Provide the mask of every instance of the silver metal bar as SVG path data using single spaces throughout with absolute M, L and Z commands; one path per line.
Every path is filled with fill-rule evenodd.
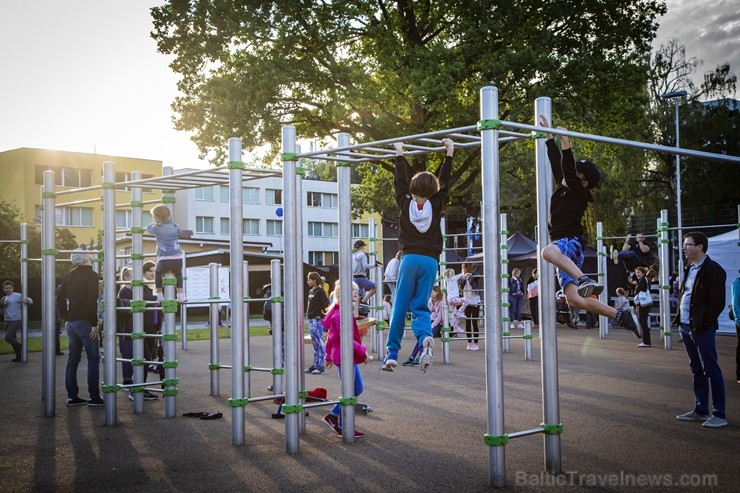
M 210 357 L 211 365 L 219 364 L 220 360 L 219 337 L 220 319 L 219 315 L 220 307 L 215 304 L 209 304 L 209 311 L 210 339 Z M 209 295 L 213 298 L 218 298 L 219 294 L 219 264 L 215 263 L 209 263 Z M 219 370 L 212 367 L 210 371 L 210 395 L 215 396 L 220 395 L 220 374 Z M 223 300 L 213 300 L 219 302 Z
M 56 307 L 55 303 L 56 297 L 55 275 L 56 267 L 55 257 L 53 253 L 44 253 L 53 251 L 55 244 L 55 234 L 56 228 L 55 219 L 55 175 L 53 171 L 47 169 L 43 174 L 42 202 L 43 206 L 42 213 L 41 241 L 42 247 L 42 332 L 43 336 L 42 341 L 42 389 L 44 412 L 44 417 L 53 417 L 55 413 L 55 393 L 56 373 L 54 340 Z

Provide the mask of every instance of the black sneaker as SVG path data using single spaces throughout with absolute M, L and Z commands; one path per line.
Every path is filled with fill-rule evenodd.
M 313 365 L 306 369 L 304 373 L 309 374 L 311 374 L 317 368 Z
M 577 290 L 579 295 L 583 298 L 587 298 L 593 295 L 599 295 L 603 290 L 603 286 L 586 276 L 579 278 Z
M 90 407 L 104 407 L 104 403 L 103 399 L 99 396 L 95 396 L 97 397 L 91 397 L 91 399 L 86 404 Z
M 618 310 L 616 319 L 619 325 L 629 330 L 635 334 L 637 338 L 642 338 L 642 328 L 638 318 L 632 309 L 633 308 L 625 308 L 627 309 Z
M 314 367 L 314 368 L 311 372 L 311 374 L 320 374 L 324 373 L 325 370 L 323 366 L 317 366 L 319 367 Z
M 67 405 L 68 407 L 73 406 L 79 406 L 88 404 L 88 400 L 82 399 L 78 397 L 73 397 L 75 398 L 68 398 L 67 401 Z
M 146 401 L 151 401 L 156 400 L 158 399 L 157 395 L 153 394 L 152 393 L 148 391 L 144 391 L 143 394 L 143 399 Z

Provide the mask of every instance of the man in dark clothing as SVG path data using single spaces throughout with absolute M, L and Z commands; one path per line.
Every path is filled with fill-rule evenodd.
M 97 310 L 97 302 L 99 290 L 99 275 L 92 270 L 92 254 L 85 252 L 86 247 L 83 243 L 76 253 L 72 253 L 71 260 L 77 267 L 67 274 L 58 290 L 57 305 L 60 311 L 60 317 L 65 320 L 69 343 L 69 352 L 65 378 L 65 383 L 68 395 L 67 406 L 77 406 L 86 404 L 91 407 L 102 407 L 104 403 L 100 395 L 99 372 L 100 353 L 99 348 L 99 334 Z M 77 381 L 77 369 L 80 362 L 83 346 L 85 350 L 88 362 L 88 387 L 90 399 L 86 400 L 79 397 L 79 389 Z
M 558 147 L 551 133 L 547 133 L 546 147 L 553 175 L 558 186 L 551 196 L 549 228 L 551 243 L 542 250 L 542 258 L 557 267 L 559 281 L 569 306 L 575 309 L 581 309 L 617 320 L 618 324 L 633 332 L 638 338 L 642 338 L 642 330 L 636 315 L 629 307 L 618 310 L 590 296 L 602 292 L 603 287 L 584 275 L 580 268 L 583 264 L 585 243 L 583 227 L 581 221 L 589 203 L 594 201 L 590 190 L 599 185 L 601 174 L 599 170 L 591 161 L 580 160 L 576 164 L 567 136 L 560 136 L 562 151 Z M 540 115 L 540 127 L 550 127 L 547 118 Z
M 718 318 L 725 307 L 725 291 L 726 273 L 722 267 L 707 256 L 708 241 L 706 236 L 699 232 L 690 232 L 684 236 L 682 249 L 688 264 L 685 269 L 684 280 L 680 290 L 679 307 L 674 323 L 680 327 L 680 335 L 689 359 L 689 363 L 694 379 L 695 406 L 693 410 L 677 416 L 678 421 L 703 421 L 703 427 L 716 428 L 727 426 L 725 411 L 725 389 L 723 375 L 718 363 L 715 336 L 718 325 Z M 710 416 L 708 403 L 711 390 L 713 406 Z

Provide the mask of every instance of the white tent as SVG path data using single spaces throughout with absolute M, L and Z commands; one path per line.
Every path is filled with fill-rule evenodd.
M 740 229 L 736 229 L 723 234 L 708 238 L 709 245 L 707 252 L 710 257 L 721 265 L 725 270 L 727 274 L 726 288 L 726 305 L 729 305 L 731 298 L 731 285 L 733 280 L 740 275 Z M 719 319 L 719 332 L 734 334 L 736 333 L 734 324 L 728 317 L 725 309 Z

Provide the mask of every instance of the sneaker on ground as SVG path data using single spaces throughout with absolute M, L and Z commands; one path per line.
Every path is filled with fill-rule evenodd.
M 317 366 L 313 365 L 306 369 L 304 373 L 309 374 L 310 374 L 317 368 L 315 367 Z
M 587 298 L 593 295 L 599 295 L 603 290 L 603 286 L 599 284 L 595 281 L 586 276 L 582 276 L 578 281 L 578 285 L 577 290 L 580 297 Z
M 518 329 L 524 329 L 524 325 L 521 323 L 520 322 L 517 326 Z
M 134 401 L 135 397 L 134 399 L 134 394 L 133 392 L 129 392 L 128 394 L 128 398 L 130 401 Z
M 477 344 L 473 343 L 472 345 L 471 343 L 471 351 L 476 351 L 480 350 L 479 346 Z
M 727 419 L 721 418 L 713 415 L 702 424 L 703 427 L 712 428 L 717 428 L 724 427 L 728 425 Z
M 514 323 L 510 323 L 509 328 L 509 329 L 513 329 L 515 328 L 515 324 Z
M 388 352 L 381 366 L 381 370 L 391 372 L 393 372 L 397 366 L 398 355 L 396 351 L 388 351 Z
M 418 357 L 412 361 L 411 366 L 419 366 L 420 362 Z
M 317 375 L 323 373 L 324 371 L 323 367 L 319 366 L 318 367 L 314 367 L 314 368 L 311 372 L 311 374 Z
M 338 423 L 338 416 L 328 413 L 322 418 L 322 422 L 324 423 L 338 435 L 341 436 L 342 432 L 341 428 L 339 428 Z
M 143 399 L 146 401 L 151 401 L 156 400 L 158 399 L 157 395 L 153 394 L 152 393 L 148 391 L 144 391 L 143 394 Z
M 617 321 L 619 325 L 629 330 L 635 334 L 637 338 L 642 338 L 643 332 L 638 318 L 631 307 L 619 310 L 617 314 Z
M 88 400 L 79 398 L 80 397 L 75 397 L 73 398 L 68 398 L 67 401 L 67 406 L 71 407 L 72 406 L 79 406 L 88 404 Z
M 99 396 L 95 396 L 97 397 L 91 397 L 89 401 L 87 403 L 89 407 L 100 407 L 104 406 L 104 402 L 102 398 Z
M 641 343 L 636 347 L 643 348 L 650 348 L 651 346 L 651 344 Z
M 408 357 L 402 364 L 402 366 L 411 366 L 414 361 L 414 358 Z
M 677 420 L 686 421 L 705 421 L 709 419 L 711 415 L 698 413 L 694 410 L 691 411 L 677 416 L 676 417 Z
M 419 359 L 419 367 L 422 372 L 426 372 L 431 365 L 433 360 L 433 353 L 432 349 L 434 345 L 434 340 L 430 335 L 424 338 L 422 343 L 423 349 L 421 355 Z

